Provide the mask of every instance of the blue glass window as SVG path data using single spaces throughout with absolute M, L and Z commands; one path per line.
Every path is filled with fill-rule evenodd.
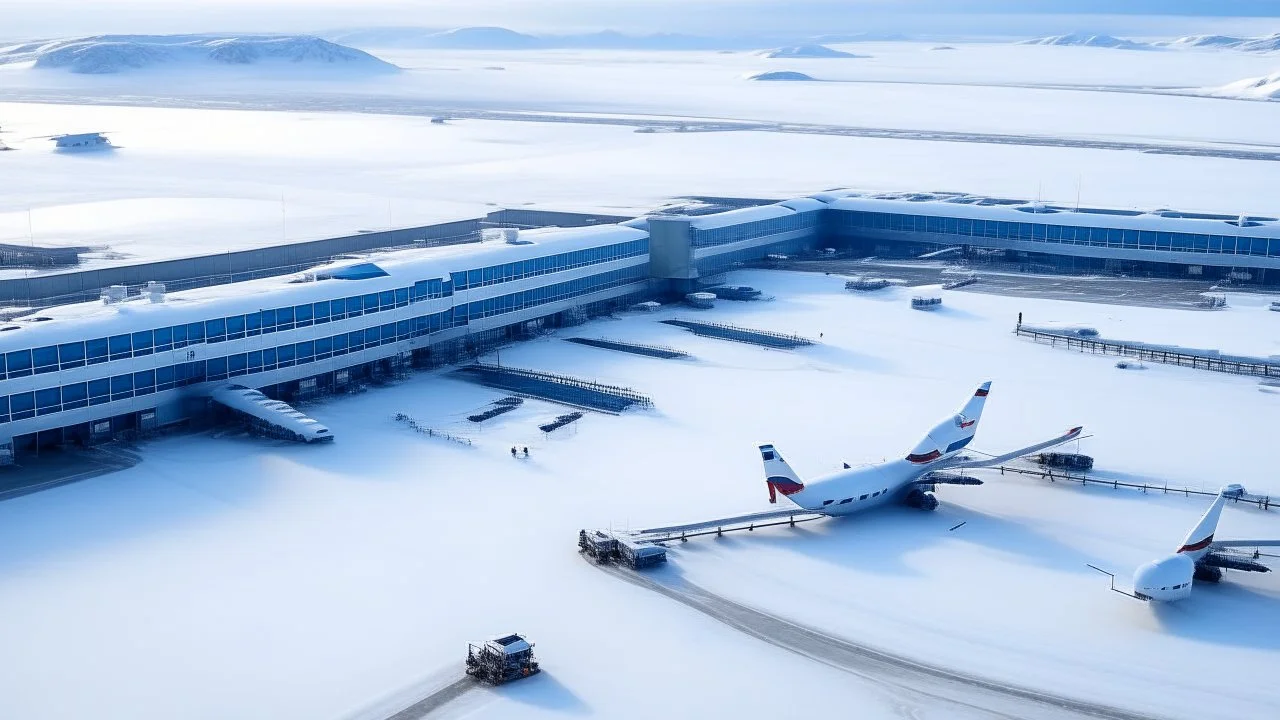
M 372 293 L 363 296 L 362 301 L 363 312 L 367 314 L 377 312 L 379 309 L 379 305 L 378 294 Z
M 34 370 L 36 374 L 54 372 L 58 370 L 58 346 L 49 346 L 47 347 L 37 348 L 32 351 L 34 366 Z
M 31 391 L 12 395 L 9 396 L 11 418 L 16 421 L 17 420 L 27 419 L 35 416 L 35 404 L 34 395 Z
M 217 318 L 205 322 L 205 338 L 207 343 L 216 343 L 226 340 L 226 322 L 224 318 Z
M 205 341 L 205 324 L 199 322 L 187 324 L 187 340 L 189 344 L 197 344 Z
M 350 297 L 346 299 L 346 317 L 354 317 L 362 315 L 362 301 L 360 297 Z
M 180 325 L 172 327 L 174 348 L 177 349 L 185 347 L 188 345 L 187 330 L 185 325 Z
M 85 365 L 85 344 L 81 342 L 61 344 L 58 348 L 59 363 L 63 369 L 81 367 Z
M 337 335 L 332 337 L 334 355 L 340 355 L 348 352 L 349 344 L 349 336 L 345 334 L 341 335 Z
M 312 325 L 313 307 L 311 304 L 297 305 L 294 310 L 295 323 L 297 327 L 303 327 Z
M 212 358 L 206 361 L 206 375 L 208 380 L 212 381 L 225 379 L 227 376 L 227 358 L 221 357 L 219 358 Z
M 276 315 L 275 310 L 262 310 L 260 313 L 261 319 L 262 333 L 271 333 L 276 331 Z
M 153 333 L 150 330 L 133 333 L 132 338 L 134 357 L 152 354 L 153 348 Z
M 112 401 L 128 398 L 132 396 L 133 386 L 133 378 L 132 374 L 128 374 L 111 377 L 111 397 Z
M 379 308 L 382 310 L 387 310 L 395 308 L 395 292 L 391 290 L 379 292 Z
M 314 304 L 313 310 L 314 320 L 315 324 L 320 324 L 329 322 L 330 314 L 330 301 L 322 301 Z
M 102 379 L 90 380 L 87 384 L 90 405 L 99 405 L 110 401 L 110 383 L 109 379 Z
M 226 318 L 226 329 L 228 340 L 240 339 L 246 336 L 246 317 L 242 315 L 234 315 Z
M 8 396 L 0 396 L 0 423 L 6 423 L 10 421 L 9 408 L 9 400 Z
M 277 363 L 277 354 L 275 348 L 267 348 L 262 351 L 263 370 L 272 370 L 276 369 Z
M 249 336 L 256 336 L 262 334 L 262 314 L 259 312 L 255 313 L 250 313 L 245 316 L 246 334 Z
M 263 367 L 263 353 L 260 351 L 251 351 L 247 355 L 248 372 L 253 373 L 262 371 Z
M 394 291 L 395 299 L 395 305 L 398 307 L 403 307 L 409 303 L 409 288 L 401 288 Z
M 291 305 L 290 307 L 276 308 L 276 326 L 277 332 L 294 328 L 294 309 Z
M 20 350 L 7 353 L 6 358 L 8 377 L 13 378 L 17 377 L 28 376 L 32 374 L 32 359 L 30 350 Z
M 346 315 L 346 301 L 342 299 L 330 301 L 330 316 L 332 320 L 338 320 L 343 319 Z
M 64 409 L 68 410 L 86 407 L 88 403 L 87 387 L 87 383 L 77 383 L 62 386 L 62 402 Z
M 294 345 L 283 345 L 276 348 L 277 363 L 279 367 L 287 367 L 294 365 L 295 353 Z
M 352 331 L 347 335 L 349 348 L 353 352 L 363 349 L 364 343 L 364 331 Z
M 38 415 L 45 415 L 61 411 L 61 391 L 60 387 L 53 387 L 35 391 L 35 400 Z
M 316 339 L 314 348 L 316 359 L 322 359 L 326 358 L 331 355 L 333 347 L 332 338 L 324 338 Z
M 313 342 L 309 341 L 295 344 L 295 351 L 298 364 L 313 362 L 314 358 L 315 350 Z
M 119 335 L 109 338 L 110 359 L 114 360 L 127 358 L 131 357 L 131 335 Z
M 165 366 L 156 369 L 156 382 L 157 390 L 162 391 L 172 389 L 175 385 L 175 370 L 173 366 Z
M 241 353 L 232 355 L 227 358 L 228 364 L 228 376 L 233 377 L 247 374 L 247 361 L 246 354 Z
M 155 352 L 162 352 L 171 350 L 173 346 L 173 335 L 172 328 L 168 327 L 159 328 L 154 331 Z
M 135 393 L 138 395 L 150 394 L 155 392 L 156 379 L 154 370 L 147 370 L 134 373 L 134 383 Z

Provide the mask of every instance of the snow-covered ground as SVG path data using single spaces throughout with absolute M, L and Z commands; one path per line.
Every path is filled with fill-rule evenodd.
M 945 292 L 940 312 L 910 311 L 906 288 L 851 295 L 838 277 L 752 270 L 731 277 L 778 297 L 774 302 L 726 303 L 697 317 L 824 337 L 816 347 L 786 353 L 703 339 L 656 321 L 688 310 L 604 320 L 502 350 L 502 362 L 626 384 L 651 395 L 657 409 L 614 417 L 593 414 L 547 438 L 535 426 L 562 410 L 533 400 L 477 430 L 464 417 L 500 395 L 436 373 L 307 408 L 338 437 L 332 446 L 304 447 L 239 438 L 179 437 L 147 444 L 141 465 L 126 471 L 0 504 L 0 641 L 6 660 L 0 683 L 6 716 L 25 718 L 353 718 L 459 670 L 466 641 L 515 630 L 536 641 L 546 674 L 500 690 L 469 693 L 443 716 L 650 718 L 855 714 L 862 719 L 984 717 L 983 713 L 896 687 L 880 687 L 749 638 L 689 609 L 600 572 L 578 558 L 574 538 L 581 527 L 644 527 L 768 508 L 756 443 L 775 442 L 803 476 L 908 450 L 935 420 L 954 411 L 980 380 L 995 381 L 975 446 L 987 452 L 1024 444 L 1082 422 L 1092 436 L 1081 444 L 1102 472 L 1204 488 L 1239 481 L 1255 492 L 1280 493 L 1274 470 L 1274 423 L 1280 400 L 1251 379 L 1156 365 L 1140 373 L 1116 369 L 1112 359 L 1053 349 L 1013 337 L 1013 321 L 1078 323 L 1108 335 L 1262 355 L 1280 352 L 1266 298 L 1239 296 L 1222 312 L 1173 311 Z M 1158 609 L 1115 595 L 1085 563 L 1113 569 L 1124 583 L 1133 568 L 1176 547 L 1206 501 L 995 476 L 983 487 L 942 488 L 936 514 L 903 510 L 692 542 L 673 550 L 662 579 L 685 578 L 723 595 L 848 638 L 1003 681 L 1187 720 L 1270 717 L 1280 700 L 1280 584 L 1235 573 L 1220 587 L 1199 587 L 1186 603 Z M 564 343 L 571 334 L 662 343 L 690 351 L 694 361 L 663 361 Z M 1276 513 L 1229 507 L 1218 530 L 1220 538 L 1280 535 Z M 426 438 L 391 420 L 396 411 L 474 439 L 472 448 Z M 529 445 L 529 461 L 511 459 L 512 444 Z
M 339 81 L 297 77 L 257 78 L 230 70 L 88 76 L 15 64 L 0 66 L 0 101 L 0 111 L 1 141 L 17 150 L 0 155 L 0 242 L 93 246 L 93 265 L 172 257 L 477 216 L 497 206 L 530 206 L 637 214 L 685 194 L 787 197 L 839 186 L 878 190 L 953 190 L 1094 204 L 1276 214 L 1280 208 L 1269 189 L 1280 181 L 1280 163 L 1076 148 L 919 140 L 916 132 L 943 131 L 1277 151 L 1280 147 L 1280 105 L 1149 93 L 1164 88 L 1208 88 L 1274 71 L 1270 56 L 1226 50 L 1134 52 L 1105 48 L 963 43 L 943 54 L 911 41 L 835 44 L 866 59 L 764 58 L 756 52 L 597 50 L 377 50 L 373 53 L 406 69 L 400 74 Z M 708 119 L 775 123 L 770 132 L 634 133 L 635 126 L 600 125 L 619 115 L 634 122 Z M 55 155 L 45 134 L 106 130 L 120 149 L 107 153 Z M 885 128 L 902 131 L 890 139 L 777 132 L 790 122 L 822 129 Z M 824 83 L 755 83 L 743 78 L 769 71 L 804 73 Z M 495 116 L 430 126 L 426 117 L 452 112 Z

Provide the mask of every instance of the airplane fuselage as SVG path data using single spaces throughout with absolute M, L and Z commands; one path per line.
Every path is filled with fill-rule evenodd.
M 883 505 L 901 503 L 920 477 L 932 468 L 932 464 L 922 465 L 903 459 L 898 459 L 876 464 L 847 469 L 818 478 L 806 484 L 802 490 L 786 495 L 788 499 L 806 509 L 829 515 L 848 515 Z

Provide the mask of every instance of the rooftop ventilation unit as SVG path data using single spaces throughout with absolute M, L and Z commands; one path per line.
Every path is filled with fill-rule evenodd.
M 100 297 L 104 305 L 108 305 L 125 302 L 127 296 L 127 288 L 123 285 L 112 285 L 102 290 Z
M 151 303 L 164 303 L 166 295 L 166 286 L 162 283 L 149 280 L 143 292 L 148 298 Z

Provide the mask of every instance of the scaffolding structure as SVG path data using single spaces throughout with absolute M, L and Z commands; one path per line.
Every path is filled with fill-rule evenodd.
M 484 385 L 520 395 L 536 398 L 556 403 L 616 414 L 632 407 L 652 408 L 652 400 L 633 389 L 588 381 L 572 377 L 532 370 L 477 363 L 461 368 L 456 372 L 465 378 Z
M 500 399 L 492 404 L 490 408 L 482 412 L 468 416 L 468 420 L 476 423 L 480 423 L 516 409 L 524 403 L 523 399 L 515 396 Z
M 795 334 L 787 334 L 771 331 L 744 328 L 725 324 L 677 319 L 660 321 L 666 324 L 685 328 L 698 335 L 708 337 L 752 344 L 773 348 L 786 349 L 814 345 L 813 341 Z
M 672 359 L 689 357 L 689 354 L 666 346 L 650 345 L 599 338 L 566 338 L 567 341 L 582 345 L 664 359 Z

